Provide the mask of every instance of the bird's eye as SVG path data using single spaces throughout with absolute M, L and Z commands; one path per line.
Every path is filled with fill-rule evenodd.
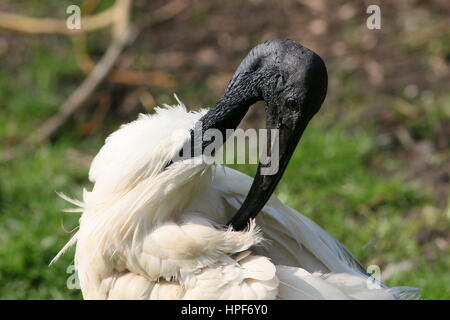
M 298 109 L 297 108 L 297 105 L 296 100 L 292 98 L 288 98 L 285 103 L 288 108 L 294 110 Z
M 283 87 L 285 82 L 284 78 L 282 74 L 278 74 L 277 77 L 277 88 Z

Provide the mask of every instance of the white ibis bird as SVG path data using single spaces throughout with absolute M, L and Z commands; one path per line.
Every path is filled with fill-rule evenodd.
M 157 109 L 155 115 L 143 115 L 111 134 L 91 164 L 89 178 L 94 184 L 91 192 L 84 190 L 83 201 L 69 200 L 76 204 L 82 213 L 78 231 L 55 258 L 75 244 L 75 264 L 84 298 L 91 299 L 388 299 L 405 297 L 411 290 L 407 288 L 388 288 L 383 285 L 373 288 L 367 285 L 368 275 L 347 249 L 319 226 L 295 210 L 284 205 L 272 194 L 284 171 L 309 121 L 320 108 L 327 92 L 327 72 L 323 60 L 312 51 L 290 40 L 271 40 L 256 46 L 240 64 L 221 99 L 211 109 L 189 113 L 181 102 L 176 106 Z M 193 141 L 193 129 L 197 122 L 202 122 L 202 130 L 215 129 L 221 132 L 236 128 L 251 105 L 260 100 L 266 101 L 267 128 L 279 129 L 279 171 L 272 175 L 261 175 L 261 162 L 254 179 L 228 167 L 187 159 L 202 156 L 195 153 L 179 160 L 174 160 L 185 145 Z M 210 142 L 205 140 L 201 146 L 203 152 Z

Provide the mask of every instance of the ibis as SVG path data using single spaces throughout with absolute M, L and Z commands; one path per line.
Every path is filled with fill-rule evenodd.
M 57 255 L 54 261 L 71 246 L 75 246 L 74 261 L 84 299 L 402 299 L 414 296 L 414 289 L 403 287 L 390 288 L 374 280 L 343 245 L 306 216 L 280 202 L 273 194 L 305 129 L 324 101 L 327 90 L 327 71 L 324 62 L 316 53 L 291 40 L 269 40 L 254 47 L 240 64 L 221 98 L 209 109 L 189 112 L 180 100 L 177 105 L 159 108 L 151 115 L 141 114 L 137 120 L 122 126 L 108 137 L 90 166 L 89 179 L 94 183 L 91 191 L 84 190 L 83 200 L 73 200 L 63 195 L 81 214 L 78 230 Z M 229 137 L 226 132 L 237 127 L 251 106 L 259 101 L 265 101 L 266 128 L 278 130 L 278 170 L 271 174 L 263 174 L 264 165 L 260 162 L 254 179 L 224 165 L 202 161 L 202 154 L 213 142 L 207 139 L 201 141 L 198 148 L 182 153 L 186 146 L 195 143 L 194 127 L 200 122 L 202 134 L 212 129 L 224 134 L 222 141 L 213 141 L 223 145 Z

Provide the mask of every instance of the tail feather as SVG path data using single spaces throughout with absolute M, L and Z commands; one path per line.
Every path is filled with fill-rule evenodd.
M 77 239 L 78 231 L 64 246 L 51 261 L 49 264 L 49 266 L 50 266 L 58 260 L 65 252 L 77 242 Z
M 63 193 L 57 191 L 57 195 L 66 201 L 76 206 L 77 206 L 77 208 L 73 208 L 62 210 L 65 212 L 83 212 L 84 208 L 84 203 L 80 201 L 69 197 Z M 57 254 L 51 261 L 49 264 L 49 266 L 53 265 L 65 252 L 77 242 L 78 232 L 72 236 L 72 237 Z
M 383 300 L 392 300 L 398 298 L 393 290 L 380 287 L 378 288 L 372 288 L 367 285 L 366 279 L 355 275 L 345 274 L 330 274 L 310 273 L 303 269 L 293 267 L 277 266 L 277 275 L 280 281 L 278 299 L 287 300 L 327 300 L 331 299 L 336 300 L 364 300 L 368 299 Z

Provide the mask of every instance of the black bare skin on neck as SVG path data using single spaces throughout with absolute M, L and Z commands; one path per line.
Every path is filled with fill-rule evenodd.
M 241 230 L 246 227 L 250 219 L 255 217 L 266 203 L 270 197 L 282 176 L 291 156 L 309 121 L 320 108 L 325 98 L 327 87 L 327 73 L 325 65 L 321 58 L 310 50 L 291 40 L 269 40 L 253 48 L 237 69 L 221 99 L 199 120 L 202 124 L 202 133 L 209 129 L 217 129 L 221 131 L 224 138 L 222 144 L 227 138 L 225 134 L 227 129 L 236 129 L 251 105 L 260 100 L 265 100 L 266 125 L 267 129 L 279 129 L 279 143 L 280 155 L 278 172 L 273 175 L 261 175 L 262 164 L 260 164 L 252 186 L 242 206 L 230 222 L 235 230 Z M 211 141 L 203 141 L 201 150 L 192 150 L 191 156 L 195 156 L 204 151 Z M 191 139 L 189 143 L 193 143 L 194 131 L 191 131 Z

